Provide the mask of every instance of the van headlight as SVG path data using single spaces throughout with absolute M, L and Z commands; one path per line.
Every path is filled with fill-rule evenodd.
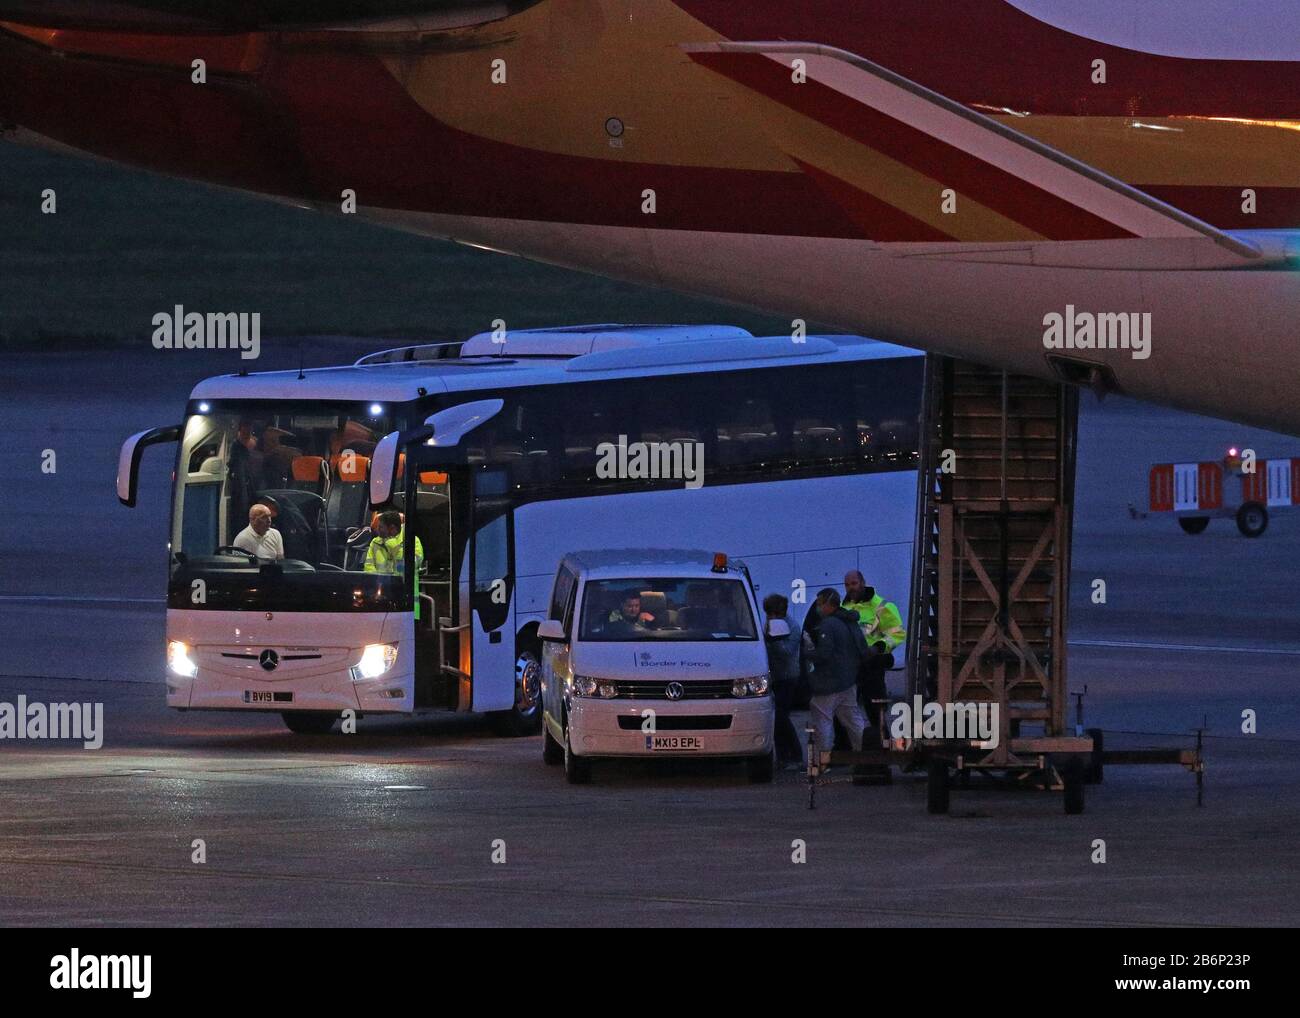
M 398 644 L 372 644 L 364 647 L 360 660 L 351 670 L 353 680 L 378 678 L 391 669 L 398 656 Z
M 598 686 L 598 682 L 594 677 L 581 675 L 574 675 L 572 683 L 572 689 L 574 694 L 579 697 L 592 697 L 597 694 Z
M 187 644 L 181 641 L 169 641 L 167 645 L 167 664 L 170 671 L 177 676 L 188 678 L 194 678 L 197 672 L 197 666 L 190 657 L 190 649 Z
M 765 695 L 768 691 L 769 681 L 766 675 L 734 679 L 732 683 L 732 695 L 739 698 Z

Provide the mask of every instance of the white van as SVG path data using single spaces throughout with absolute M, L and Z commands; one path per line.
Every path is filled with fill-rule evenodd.
M 773 708 L 762 619 L 746 569 L 718 552 L 631 549 L 570 553 L 561 561 L 552 593 L 550 617 L 538 628 L 543 643 L 542 686 L 544 761 L 563 765 L 569 782 L 589 782 L 593 757 L 728 757 L 745 759 L 751 781 L 770 782 L 773 774 Z M 789 634 L 785 623 L 773 620 L 770 638 Z

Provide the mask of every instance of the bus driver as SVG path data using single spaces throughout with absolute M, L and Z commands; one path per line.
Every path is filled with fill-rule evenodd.
M 271 528 L 272 512 L 265 504 L 258 503 L 251 506 L 249 510 L 249 525 L 236 536 L 233 542 L 233 546 L 254 555 L 260 562 L 272 562 L 284 559 L 284 550 L 282 538 L 278 530 Z

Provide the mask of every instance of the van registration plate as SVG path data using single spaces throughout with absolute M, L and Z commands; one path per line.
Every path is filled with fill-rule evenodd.
M 696 736 L 666 735 L 648 735 L 646 740 L 649 744 L 648 748 L 654 751 L 699 751 L 703 749 L 702 740 Z

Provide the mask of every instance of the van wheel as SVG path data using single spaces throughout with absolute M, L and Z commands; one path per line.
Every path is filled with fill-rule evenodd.
M 570 784 L 588 784 L 591 779 L 591 761 L 575 754 L 572 749 L 570 734 L 566 725 L 565 734 L 565 743 L 563 749 L 563 760 L 566 779 Z
M 309 711 L 286 711 L 281 713 L 282 720 L 291 732 L 304 735 L 325 734 L 330 732 L 339 715 L 327 712 Z
M 496 733 L 508 737 L 523 737 L 537 734 L 541 728 L 542 718 L 541 693 L 541 666 L 532 650 L 520 650 L 515 665 L 515 700 L 513 709 L 489 713 L 489 721 Z
M 751 757 L 746 760 L 747 775 L 750 783 L 772 783 L 774 776 L 775 764 L 774 750 L 760 756 Z
M 548 726 L 543 722 L 543 750 L 542 754 L 544 763 L 552 766 L 561 764 L 565 757 L 565 750 L 553 737 Z
M 1261 536 L 1267 528 L 1269 520 L 1267 509 L 1258 502 L 1246 502 L 1238 510 L 1236 516 L 1236 525 L 1243 536 L 1253 538 Z
M 1184 532 L 1190 535 L 1196 535 L 1204 532 L 1207 528 L 1210 521 L 1210 517 L 1180 517 L 1178 520 L 1179 525 Z

